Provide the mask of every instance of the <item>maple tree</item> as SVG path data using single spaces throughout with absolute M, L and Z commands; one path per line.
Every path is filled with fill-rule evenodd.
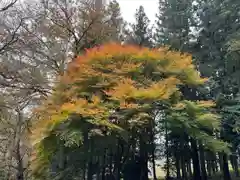
M 54 94 L 37 110 L 38 120 L 32 131 L 32 138 L 35 151 L 32 161 L 32 167 L 34 171 L 42 175 L 44 170 L 51 172 L 50 165 L 62 146 L 66 154 L 78 149 L 79 153 L 85 152 L 85 157 L 80 160 L 83 164 L 81 168 L 85 180 L 85 170 L 87 167 L 87 176 L 90 180 L 95 173 L 93 167 L 94 161 L 103 171 L 97 174 L 106 174 L 106 163 L 99 160 L 106 156 L 106 153 L 119 154 L 118 146 L 122 145 L 122 151 L 126 151 L 126 146 L 130 145 L 132 153 L 136 151 L 136 147 L 139 146 L 139 152 L 142 164 L 141 169 L 142 179 L 147 176 L 147 166 L 149 150 L 145 147 L 149 142 L 151 129 L 154 122 L 153 115 L 154 110 L 159 109 L 159 105 L 166 105 L 166 109 L 173 109 L 177 103 L 183 99 L 179 87 L 185 85 L 194 86 L 203 84 L 206 80 L 201 78 L 192 63 L 192 57 L 188 54 L 182 54 L 178 52 L 170 51 L 166 48 L 156 49 L 151 49 L 128 45 L 124 46 L 112 43 L 86 50 L 85 54 L 78 57 L 68 65 L 67 71 L 60 78 L 59 82 L 56 86 Z M 115 175 L 119 180 L 123 165 L 119 166 L 123 162 L 115 160 L 110 163 L 114 163 L 115 170 L 110 169 L 111 173 Z M 208 113 L 207 115 L 199 117 L 199 121 L 203 121 L 207 119 L 216 119 Z M 209 102 L 202 102 L 199 106 L 209 106 Z M 91 151 L 91 157 L 87 154 Z M 62 169 L 67 169 L 63 165 Z M 199 127 L 198 131 L 202 132 Z M 117 170 L 115 165 L 118 164 Z

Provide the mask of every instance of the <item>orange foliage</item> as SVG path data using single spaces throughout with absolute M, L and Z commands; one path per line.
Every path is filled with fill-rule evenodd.
M 52 129 L 47 129 L 59 123 L 66 120 L 72 114 L 77 114 L 83 117 L 94 120 L 107 120 L 110 113 L 109 103 L 117 101 L 121 108 L 126 108 L 131 109 L 141 107 L 142 102 L 146 100 L 150 104 L 156 101 L 167 100 L 178 90 L 176 86 L 183 83 L 192 84 L 202 84 L 205 80 L 201 79 L 192 64 L 192 57 L 188 54 L 183 54 L 179 52 L 168 51 L 168 48 L 156 49 L 151 49 L 128 45 L 124 46 L 112 43 L 87 50 L 85 54 L 78 57 L 68 65 L 67 70 L 60 80 L 59 86 L 63 85 L 63 87 L 57 89 L 51 100 L 49 105 L 47 104 L 40 110 L 41 118 L 34 131 L 39 136 L 45 132 L 49 133 Z M 160 73 L 154 79 L 149 78 L 152 72 L 147 72 L 145 68 L 150 66 L 152 70 Z M 163 78 L 161 73 L 166 74 Z M 107 97 L 108 101 L 105 101 Z

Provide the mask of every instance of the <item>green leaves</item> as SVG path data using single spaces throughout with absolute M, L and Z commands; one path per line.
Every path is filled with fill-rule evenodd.
M 196 120 L 199 125 L 200 126 L 206 129 L 208 129 L 212 131 L 216 130 L 220 130 L 220 121 L 219 116 L 215 115 L 216 114 L 207 113 L 206 114 L 202 114 L 196 117 Z
M 224 151 L 229 153 L 228 144 L 216 138 L 214 134 L 220 130 L 220 119 L 218 115 L 211 113 L 210 107 L 214 106 L 213 102 L 207 101 L 198 101 L 200 102 L 187 101 L 185 100 L 175 105 L 168 115 L 167 119 L 169 122 L 169 128 L 172 129 L 176 133 L 180 134 L 180 135 L 185 133 L 189 136 L 203 143 L 205 147 L 213 151 L 220 152 Z
M 83 135 L 81 131 L 78 130 L 80 129 L 64 129 L 64 130 L 56 135 L 59 136 L 60 140 L 64 141 L 64 146 L 69 147 L 77 146 L 81 146 L 83 143 Z

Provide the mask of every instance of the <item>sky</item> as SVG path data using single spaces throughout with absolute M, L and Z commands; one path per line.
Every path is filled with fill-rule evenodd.
M 135 22 L 134 21 L 134 15 L 136 11 L 137 7 L 138 9 L 141 4 L 143 6 L 148 17 L 151 21 L 153 23 L 154 23 L 156 14 L 158 11 L 158 0 L 117 0 L 119 3 L 122 11 L 122 15 L 125 20 L 131 23 Z

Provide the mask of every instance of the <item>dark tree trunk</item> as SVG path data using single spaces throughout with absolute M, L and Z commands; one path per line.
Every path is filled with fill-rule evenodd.
M 175 153 L 176 158 L 175 156 L 176 162 L 176 167 L 177 175 L 177 179 L 181 180 L 179 179 L 181 179 L 181 174 L 180 169 L 181 171 L 180 166 L 180 159 L 178 153 Z
M 155 157 L 155 153 L 153 152 L 155 152 L 153 149 L 152 154 L 152 163 L 153 169 L 152 167 L 153 173 L 153 180 L 157 180 L 156 170 Z
M 88 165 L 87 178 L 87 180 L 92 180 L 93 178 L 93 173 L 92 162 L 93 161 L 89 160 Z
M 154 121 L 152 121 L 150 129 L 151 133 L 151 138 L 150 136 L 151 144 L 151 156 L 152 164 L 153 168 L 152 166 L 153 176 L 153 180 L 157 180 L 156 170 L 155 157 L 155 149 L 154 136 L 155 136 L 154 132 L 154 128 L 155 126 Z
M 207 180 L 208 179 L 206 170 L 205 161 L 205 155 L 203 146 L 200 142 L 199 146 L 200 152 L 200 157 L 201 169 L 202 177 L 201 175 L 202 179 L 203 180 Z
M 106 159 L 106 150 L 104 150 L 103 159 L 102 163 L 103 161 L 102 171 L 101 176 L 102 174 L 102 179 L 100 180 L 105 180 L 106 168 L 105 169 Z
M 215 175 L 218 171 L 218 167 L 217 154 L 216 154 L 212 152 L 213 159 L 212 162 L 212 170 L 214 174 Z
M 211 169 L 212 165 L 212 161 L 210 160 L 207 161 L 207 166 L 208 176 L 211 177 L 212 175 L 212 167 Z
M 141 170 L 140 174 L 141 172 L 140 180 L 148 180 L 148 154 L 146 145 L 143 140 L 141 136 L 140 139 L 140 160 Z
M 223 154 L 221 153 L 219 153 L 219 161 L 220 171 L 223 172 L 224 171 L 223 168 Z
M 197 144 L 195 139 L 191 138 L 190 139 L 192 149 L 192 153 L 193 167 L 194 172 L 193 173 L 193 180 L 201 180 L 200 166 L 198 152 Z
M 17 145 L 17 149 L 16 156 L 18 158 L 16 158 L 18 162 L 17 167 L 17 180 L 24 180 L 24 172 L 23 163 L 20 150 L 20 138 Z
M 230 156 L 231 160 L 231 163 L 236 177 L 239 177 L 238 160 L 238 156 L 236 155 L 232 155 Z M 232 153 L 235 154 L 235 153 L 236 152 Z
M 166 156 L 166 179 L 168 179 L 170 175 L 170 167 L 169 152 L 169 148 L 168 144 L 169 146 L 168 137 L 168 132 L 167 125 L 165 122 L 165 142 Z
M 96 178 L 97 180 L 101 180 L 101 168 L 100 170 L 101 165 L 99 161 L 100 161 L 101 157 L 98 157 L 98 161 L 99 163 L 97 169 L 98 167 L 96 174 Z
M 117 151 L 115 157 L 114 172 L 115 180 L 120 180 L 120 176 L 121 162 L 122 155 L 121 151 L 120 140 L 118 140 L 117 147 Z
M 182 176 L 182 180 L 187 180 L 187 176 L 186 167 L 184 156 L 181 156 L 181 164 Z
M 229 169 L 228 158 L 227 154 L 223 154 L 222 159 L 223 157 L 223 174 L 224 180 L 231 180 L 231 177 Z
M 93 167 L 92 156 L 89 156 L 88 164 L 87 179 L 88 180 L 92 180 L 93 178 Z M 90 154 L 92 154 L 92 141 L 90 138 L 89 142 L 90 141 L 88 149 L 89 149 Z
M 188 174 L 191 179 L 192 177 L 192 171 L 191 164 L 191 160 L 190 158 L 187 164 Z

